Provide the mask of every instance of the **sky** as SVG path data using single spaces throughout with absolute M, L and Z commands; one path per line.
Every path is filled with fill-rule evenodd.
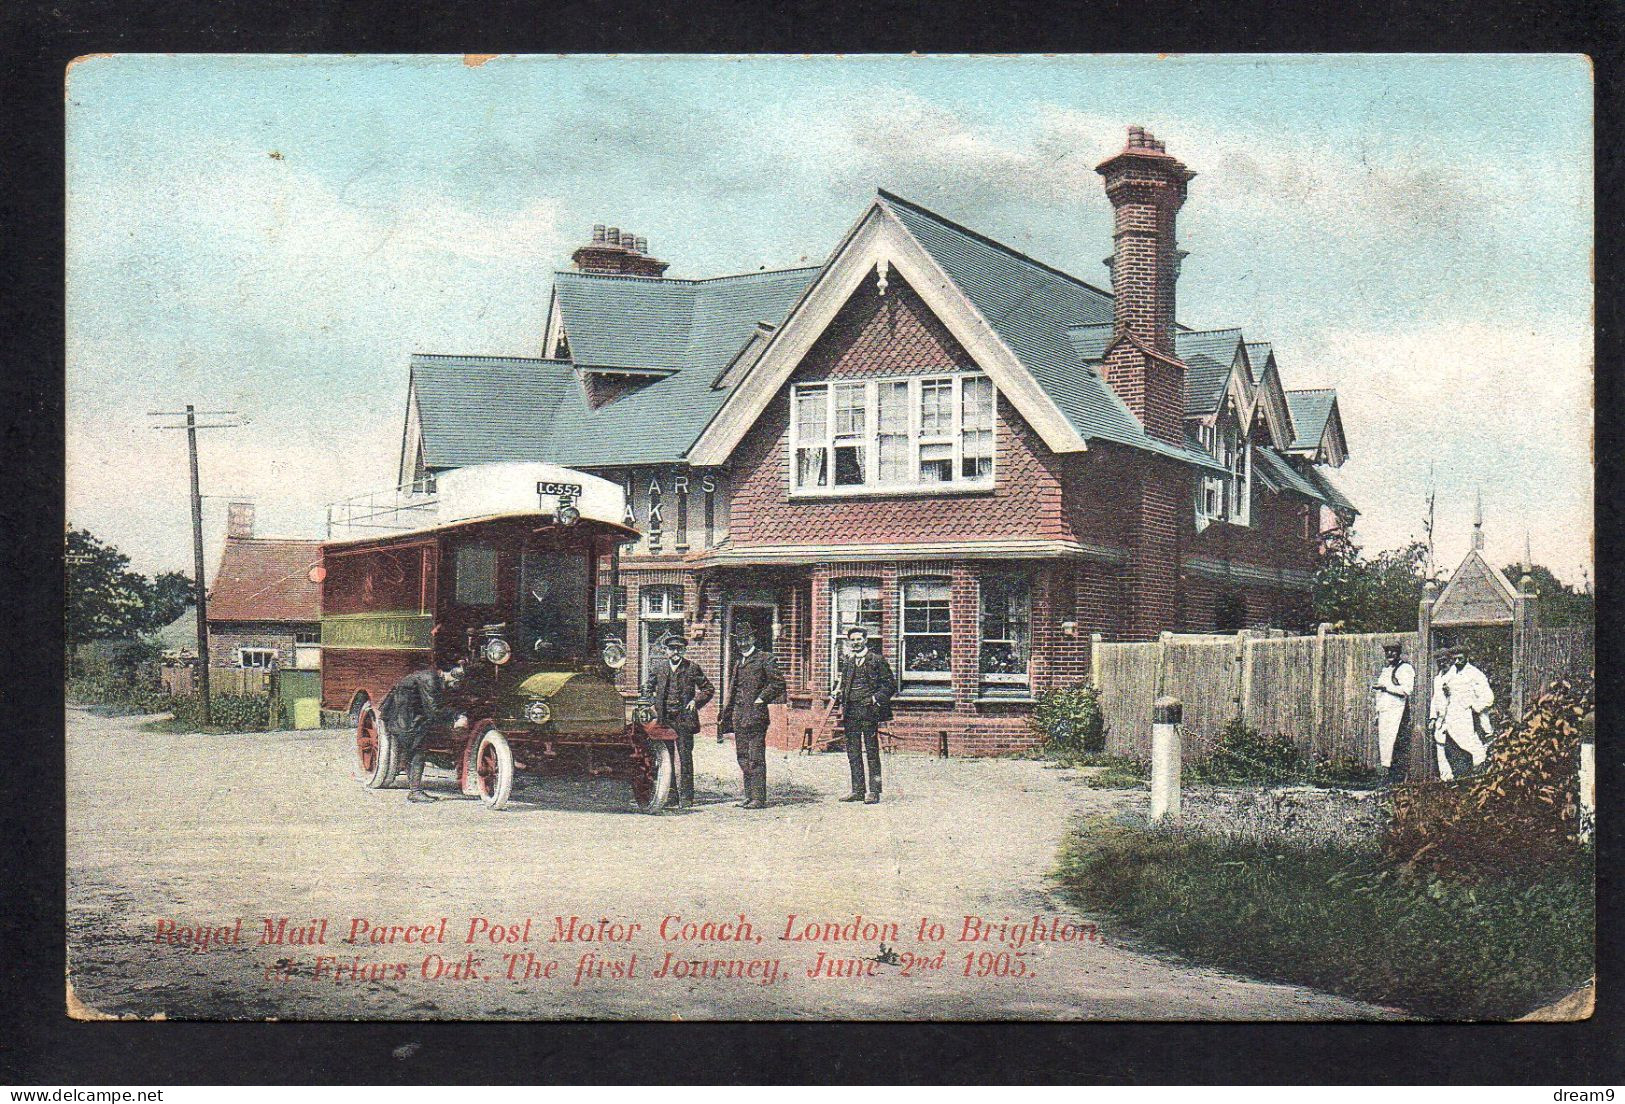
M 68 520 L 125 550 L 139 571 L 191 568 L 185 434 L 157 431 L 149 410 L 235 410 L 248 424 L 200 434 L 206 544 L 215 561 L 230 497 L 255 501 L 261 535 L 322 537 L 326 503 L 394 482 L 412 352 L 538 355 L 552 277 L 598 222 L 640 233 L 675 276 L 709 276 L 823 261 L 882 187 L 1095 284 L 1109 286 L 1110 211 L 1093 166 L 1123 146 L 1125 126 L 1145 125 L 1197 174 L 1180 217 L 1180 321 L 1198 328 L 1240 326 L 1250 341 L 1272 341 L 1287 388 L 1336 386 L 1352 456 L 1332 477 L 1362 510 L 1355 534 L 1372 553 L 1421 537 L 1428 486 L 1435 486 L 1437 562 L 1451 567 L 1468 549 L 1475 493 L 1483 496 L 1487 553 L 1497 565 L 1522 558 L 1526 532 L 1535 558 L 1575 584 L 1592 568 L 1592 75 L 1580 56 L 1188 56 L 735 58 L 206 56 L 113 54 L 79 61 L 68 72 Z

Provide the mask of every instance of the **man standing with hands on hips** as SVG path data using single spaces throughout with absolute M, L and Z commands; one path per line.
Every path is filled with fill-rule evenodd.
M 861 800 L 868 804 L 879 803 L 882 788 L 878 725 L 892 718 L 891 701 L 897 690 L 895 675 L 878 650 L 871 648 L 867 630 L 859 625 L 847 631 L 847 655 L 841 659 L 834 697 L 842 717 L 851 778 L 852 794 L 839 800 L 851 802 Z
M 728 680 L 724 705 L 719 715 L 718 741 L 727 733 L 734 733 L 737 757 L 743 777 L 744 801 L 740 804 L 747 809 L 766 808 L 766 737 L 769 724 L 769 704 L 784 700 L 786 684 L 772 655 L 756 649 L 755 630 L 748 624 L 740 624 L 734 634 L 736 658 Z
M 692 806 L 694 798 L 693 757 L 694 738 L 700 727 L 699 710 L 714 697 L 714 688 L 700 667 L 686 658 L 687 640 L 680 634 L 674 633 L 665 638 L 666 661 L 658 664 L 646 681 L 644 695 L 654 708 L 657 722 L 677 733 L 676 747 L 677 783 L 667 800 L 667 805 Z

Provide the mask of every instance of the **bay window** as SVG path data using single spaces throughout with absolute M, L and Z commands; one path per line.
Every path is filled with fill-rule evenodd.
M 792 490 L 801 494 L 988 488 L 993 485 L 995 449 L 995 392 L 991 381 L 983 375 L 959 374 L 936 377 L 796 385 L 791 394 Z
M 979 667 L 983 693 L 1023 693 L 1029 686 L 1030 633 L 1031 600 L 1029 582 L 1023 574 L 984 574 L 980 584 L 980 654 Z
M 903 582 L 901 595 L 902 605 L 899 679 L 902 692 L 946 694 L 950 692 L 951 672 L 951 584 L 947 578 L 915 578 Z

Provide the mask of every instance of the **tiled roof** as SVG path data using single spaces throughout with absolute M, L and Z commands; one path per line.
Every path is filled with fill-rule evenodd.
M 563 397 L 580 391 L 570 362 L 521 358 L 467 357 L 418 354 L 411 358 L 411 379 L 417 398 L 426 465 L 433 470 L 499 460 L 551 460 L 546 453 L 547 436 Z
M 254 621 L 313 622 L 321 619 L 320 586 L 309 578 L 310 569 L 319 559 L 320 541 L 282 539 L 228 538 L 209 596 L 207 613 L 210 621 Z
M 1285 392 L 1295 436 L 1291 448 L 1296 449 L 1313 449 L 1319 446 L 1336 400 L 1336 391 L 1332 389 L 1306 389 Z
M 579 365 L 675 369 L 674 374 L 592 411 L 578 387 L 568 392 L 558 409 L 547 444 L 549 460 L 574 467 L 675 462 L 681 460 L 728 394 L 712 387 L 717 374 L 752 336 L 759 322 L 779 325 L 819 271 L 813 267 L 701 280 L 674 281 L 557 273 L 561 313 L 573 356 Z M 618 324 L 620 309 L 632 309 L 640 321 L 629 329 Z M 648 321 L 659 315 L 667 331 L 656 337 Z M 646 292 L 646 305 L 634 307 L 631 301 Z
M 1272 353 L 1272 344 L 1265 342 L 1246 342 L 1246 348 L 1252 372 L 1253 383 L 1257 384 L 1262 381 L 1268 360 Z
M 1324 501 L 1335 508 L 1353 513 L 1359 512 L 1352 502 L 1335 486 L 1325 472 L 1318 467 L 1311 466 L 1304 469 L 1301 473 L 1305 479 L 1316 487 Z
M 1256 470 L 1266 483 L 1280 490 L 1292 492 L 1323 503 L 1335 509 L 1358 513 L 1353 504 L 1313 467 L 1301 470 L 1270 447 L 1254 444 L 1253 453 Z
M 1190 462 L 1210 463 L 1205 454 L 1149 437 L 1133 414 L 1097 373 L 1081 364 L 1076 329 L 1110 323 L 1113 309 L 1110 294 L 946 219 L 882 189 L 880 199 L 958 287 L 1085 440 L 1098 438 Z M 1085 337 L 1095 340 L 1092 329 Z
M 1186 417 L 1207 414 L 1217 409 L 1230 379 L 1233 370 L 1229 362 L 1222 363 L 1201 352 L 1195 352 L 1182 357 L 1187 369 L 1185 377 Z

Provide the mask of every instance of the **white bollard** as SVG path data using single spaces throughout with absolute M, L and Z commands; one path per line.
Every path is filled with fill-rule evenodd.
M 1587 816 L 1595 816 L 1595 768 L 1594 717 L 1588 715 L 1583 724 L 1580 751 L 1579 781 L 1581 806 Z
M 1150 819 L 1153 824 L 1178 820 L 1180 815 L 1181 749 L 1179 730 L 1182 720 L 1182 703 L 1174 697 L 1161 697 L 1154 702 L 1151 750 L 1151 806 Z

